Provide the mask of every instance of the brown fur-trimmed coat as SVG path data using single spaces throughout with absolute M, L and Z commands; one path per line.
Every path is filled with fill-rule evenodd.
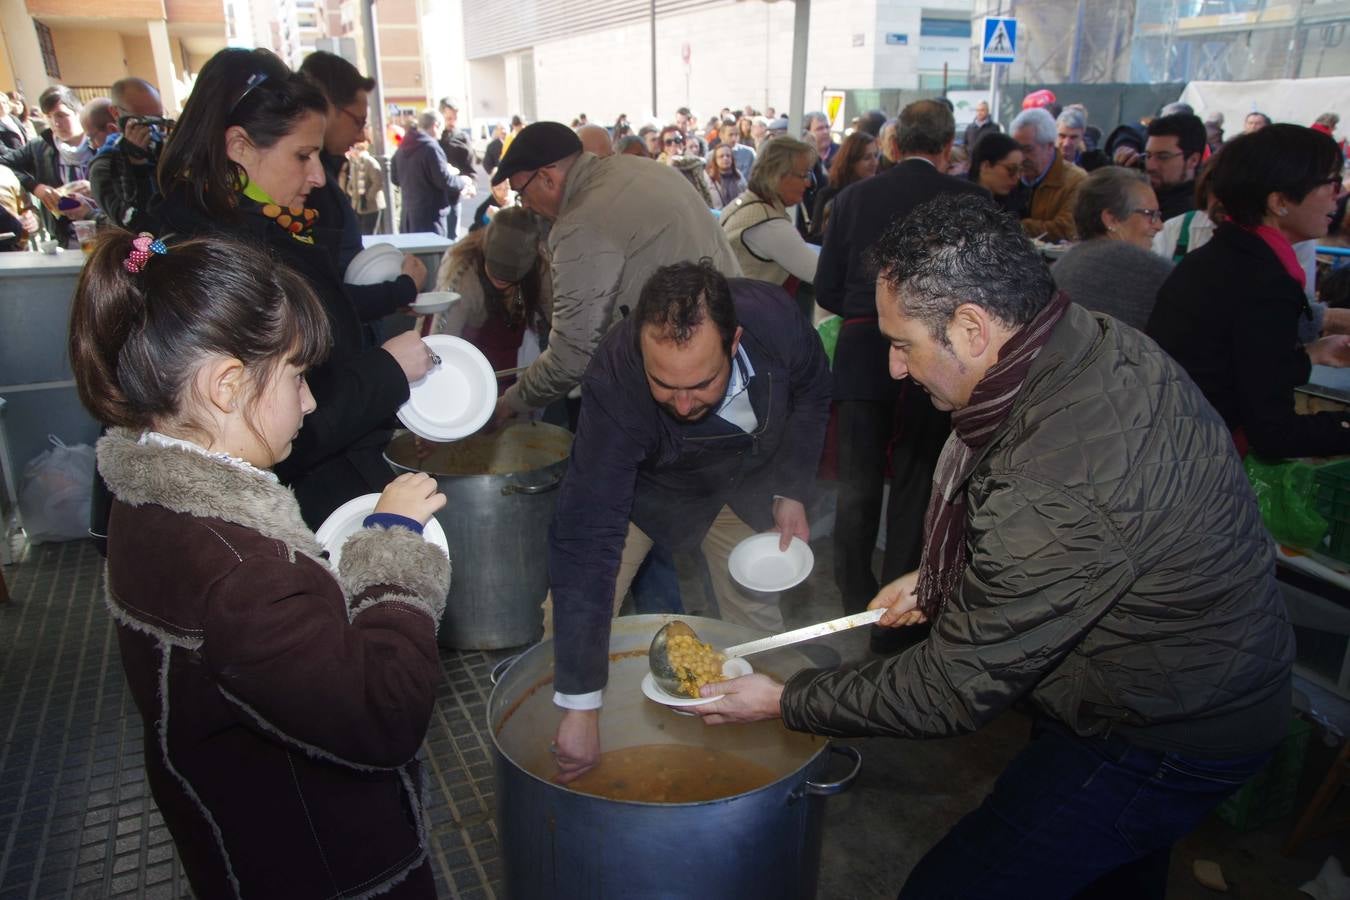
M 336 577 L 303 520 L 291 491 L 260 475 L 189 450 L 138 443 L 134 433 L 114 429 L 98 443 L 99 468 L 115 497 L 109 529 L 107 602 L 116 621 L 126 677 L 144 722 L 146 767 L 150 784 L 198 899 L 252 897 L 370 897 L 386 892 L 426 859 L 426 841 L 417 753 L 427 730 L 440 673 L 434 636 L 450 581 L 445 554 L 406 529 L 366 529 L 347 541 Z

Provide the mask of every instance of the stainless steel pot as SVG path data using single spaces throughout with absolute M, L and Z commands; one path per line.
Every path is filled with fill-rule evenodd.
M 562 712 L 552 703 L 553 648 L 548 640 L 500 666 L 486 712 L 493 737 L 498 825 L 507 895 L 515 900 L 630 900 L 634 898 L 812 898 L 816 894 L 825 796 L 845 790 L 856 777 L 862 761 L 857 749 L 784 729 L 778 721 L 710 727 L 645 699 L 639 684 L 647 669 L 646 650 L 657 629 L 676 616 L 640 615 L 615 619 L 610 643 L 611 661 L 600 726 L 603 750 L 648 744 L 679 743 L 722 749 L 772 769 L 779 777 L 760 789 L 717 800 L 679 805 L 619 801 L 578 793 L 550 781 L 556 770 L 549 748 Z M 742 627 L 706 618 L 678 617 L 690 623 L 704 640 L 724 646 L 761 635 Z M 810 663 L 798 650 L 787 648 L 755 657 L 755 668 L 781 678 Z M 852 768 L 840 781 L 823 781 L 831 751 L 851 758 Z
M 479 434 L 455 443 L 427 444 L 431 455 L 419 460 L 417 438 L 408 432 L 393 439 L 384 455 L 395 472 L 424 471 L 434 476 L 448 503 L 436 516 L 445 531 L 452 565 L 451 586 L 437 641 L 443 646 L 460 649 L 492 649 L 521 646 L 538 639 L 542 628 L 541 604 L 548 590 L 547 561 L 548 529 L 554 510 L 557 488 L 565 473 L 572 437 L 564 428 L 536 422 L 516 424 L 490 435 Z

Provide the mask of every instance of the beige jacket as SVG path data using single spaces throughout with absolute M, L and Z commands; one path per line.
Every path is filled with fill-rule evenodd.
M 1022 224 L 1028 235 L 1034 238 L 1044 234 L 1047 241 L 1071 241 L 1077 238 L 1073 215 L 1073 209 L 1078 189 L 1087 176 L 1086 172 L 1074 164 L 1066 162 L 1057 150 L 1055 160 L 1041 183 L 1034 189 L 1027 218 L 1022 220 Z
M 742 270 L 716 219 L 685 178 L 671 167 L 625 154 L 602 159 L 584 152 L 567 175 L 559 215 L 551 228 L 547 242 L 552 271 L 552 323 L 548 347 L 504 395 L 510 407 L 520 413 L 543 406 L 566 395 L 579 381 L 597 345 L 615 322 L 636 308 L 641 288 L 658 267 L 707 257 L 727 277 L 741 276 Z

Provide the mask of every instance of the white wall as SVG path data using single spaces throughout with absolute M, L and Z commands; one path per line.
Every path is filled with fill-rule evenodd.
M 506 84 L 506 71 L 503 57 L 498 57 L 468 61 L 468 97 L 469 109 L 468 118 L 475 119 L 484 117 L 503 118 L 509 117 Z
M 442 97 L 451 97 L 459 103 L 462 110 L 469 93 L 469 69 L 465 56 L 463 16 L 463 0 L 424 0 L 421 11 L 421 32 L 424 37 L 423 65 L 424 69 L 424 82 L 428 87 L 428 94 L 435 103 Z
M 623 111 L 635 123 L 653 116 L 669 121 L 677 107 L 688 105 L 701 121 L 722 107 L 773 106 L 780 114 L 788 111 L 794 10 L 793 3 L 729 2 L 725 5 L 657 19 L 658 110 L 651 110 L 649 23 L 643 22 L 542 43 L 534 47 L 539 117 L 569 122 L 581 111 L 593 122 L 610 123 Z M 812 0 L 806 93 L 808 110 L 819 108 L 822 89 L 872 86 L 876 0 Z M 692 56 L 688 68 L 682 63 L 681 47 L 688 42 Z M 864 46 L 852 47 L 853 34 L 864 34 Z

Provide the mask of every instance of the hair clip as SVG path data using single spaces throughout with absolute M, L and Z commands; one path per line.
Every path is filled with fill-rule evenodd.
M 132 242 L 132 248 L 123 264 L 124 268 L 130 273 L 135 274 L 140 273 L 152 255 L 167 255 L 167 247 L 161 240 L 157 239 L 149 232 L 141 232 Z

